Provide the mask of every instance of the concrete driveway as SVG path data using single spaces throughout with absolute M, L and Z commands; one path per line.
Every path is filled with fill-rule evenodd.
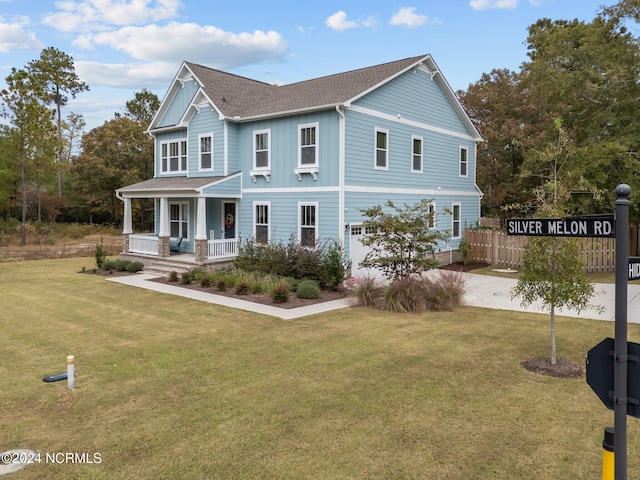
M 464 299 L 467 305 L 487 308 L 538 313 L 549 313 L 543 309 L 540 304 L 533 304 L 525 308 L 521 306 L 519 298 L 511 299 L 511 292 L 518 280 L 513 279 L 468 273 L 463 273 L 466 286 L 466 293 Z M 580 318 L 613 321 L 615 317 L 615 284 L 595 284 L 595 294 L 591 300 L 591 304 L 602 306 L 602 312 L 593 306 L 578 312 L 574 310 L 560 309 L 556 311 L 557 315 Z M 640 323 L 640 285 L 628 285 L 628 299 L 627 318 L 629 323 Z

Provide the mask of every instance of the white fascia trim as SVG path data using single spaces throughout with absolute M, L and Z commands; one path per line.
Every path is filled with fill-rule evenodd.
M 432 57 L 430 55 L 426 55 L 426 56 L 410 65 L 397 73 L 388 77 L 384 80 L 366 90 L 351 98 L 345 103 L 350 104 L 382 86 L 385 84 L 398 77 L 429 59 Z
M 365 186 L 345 185 L 345 192 L 358 193 L 369 193 L 392 194 L 405 194 L 431 196 L 442 196 L 446 195 L 455 196 L 468 196 L 477 197 L 482 196 L 476 191 L 464 191 L 456 190 L 434 189 L 406 188 L 399 188 L 379 187 Z
M 228 143 L 228 121 L 224 120 L 223 123 L 223 164 L 224 162 L 223 169 L 223 175 L 226 176 L 228 175 L 228 162 L 229 158 Z
M 471 141 L 477 141 L 478 139 L 471 136 L 423 123 L 403 118 L 404 117 L 399 118 L 395 115 L 388 114 L 367 108 L 353 105 L 349 110 L 355 112 L 381 119 L 414 127 L 447 135 Z
M 163 118 L 176 94 L 183 86 L 185 81 L 197 81 L 196 77 L 186 64 L 186 62 L 183 62 L 178 70 L 171 83 L 170 86 L 161 102 L 159 107 L 148 127 L 147 132 L 156 131 L 156 125 L 159 120 Z
M 303 113 L 308 113 L 327 110 L 331 109 L 332 110 L 343 104 L 340 103 L 335 103 L 324 105 L 316 106 L 309 108 L 303 108 L 292 110 L 276 112 L 272 112 L 267 114 L 244 117 L 237 116 L 233 117 L 229 116 L 223 117 L 226 119 L 238 123 L 242 123 L 265 119 L 277 118 L 279 117 L 297 115 Z
M 281 188 L 256 188 L 242 189 L 242 195 L 260 194 L 262 195 L 272 193 L 309 193 L 326 192 L 339 193 L 339 187 L 285 187 Z

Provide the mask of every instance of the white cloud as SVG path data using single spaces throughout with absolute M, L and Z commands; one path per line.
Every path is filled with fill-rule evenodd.
M 495 9 L 515 9 L 518 5 L 518 0 L 472 0 L 468 3 L 472 8 L 476 10 Z
M 12 23 L 5 23 L 0 17 L 0 52 L 7 53 L 17 50 L 41 50 L 44 46 L 36 37 L 34 33 L 27 30 L 29 22 L 27 17 L 16 17 Z
M 175 62 L 158 62 L 129 64 L 125 63 L 111 64 L 107 64 L 90 61 L 76 61 L 74 64 L 76 72 L 81 79 L 91 86 L 103 86 L 121 88 L 135 88 L 139 89 L 142 85 L 148 88 L 161 88 L 166 86 L 174 75 L 178 67 Z
M 410 28 L 423 25 L 429 20 L 427 15 L 420 15 L 416 13 L 416 7 L 403 7 L 393 15 L 390 21 L 390 25 L 402 25 Z
M 252 33 L 236 33 L 228 32 L 213 26 L 202 26 L 192 23 L 179 23 L 173 22 L 164 26 L 150 25 L 143 27 L 126 27 L 115 31 L 83 35 L 74 41 L 74 46 L 88 48 L 99 45 L 125 52 L 139 60 L 170 62 L 174 64 L 183 60 L 198 62 L 220 68 L 230 69 L 249 64 L 281 60 L 287 51 L 287 43 L 279 33 L 272 31 L 265 32 L 257 30 Z
M 60 12 L 47 14 L 43 19 L 44 24 L 56 29 L 67 32 L 90 31 L 103 29 L 109 25 L 121 26 L 141 24 L 147 22 L 171 19 L 178 15 L 178 10 L 182 5 L 179 0 L 90 0 L 82 1 L 67 0 L 54 2 Z
M 343 11 L 339 11 L 334 14 L 328 17 L 326 21 L 326 25 L 330 28 L 334 30 L 340 31 L 344 31 L 348 29 L 360 27 L 357 22 L 347 20 L 347 13 Z

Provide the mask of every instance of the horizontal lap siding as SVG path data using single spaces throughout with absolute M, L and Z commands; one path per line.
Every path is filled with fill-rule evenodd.
M 359 106 L 369 108 L 395 116 L 399 114 L 404 118 L 427 123 L 431 125 L 468 135 L 468 131 L 436 81 L 431 79 L 431 75 L 421 70 L 415 72 L 412 70 L 405 73 L 355 102 Z

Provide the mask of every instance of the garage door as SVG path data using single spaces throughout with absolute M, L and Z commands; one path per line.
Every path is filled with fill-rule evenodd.
M 356 278 L 369 277 L 378 278 L 383 276 L 381 271 L 377 269 L 367 268 L 363 268 L 359 265 L 364 259 L 370 248 L 362 244 L 361 240 L 366 235 L 370 233 L 370 227 L 365 227 L 361 225 L 352 225 L 350 232 L 350 242 L 351 266 L 352 276 Z

